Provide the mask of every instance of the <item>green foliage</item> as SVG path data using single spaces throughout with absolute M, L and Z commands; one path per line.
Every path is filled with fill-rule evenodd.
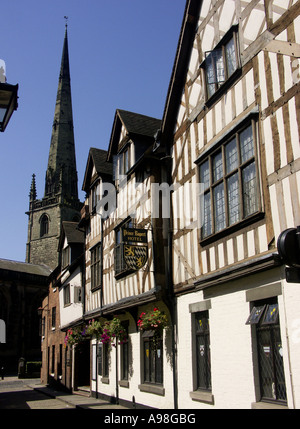
M 69 329 L 68 329 L 64 342 L 66 347 L 68 345 L 70 346 L 75 345 L 85 340 L 86 338 L 86 328 L 83 329 L 79 327 L 75 327 L 77 328 Z
M 42 362 L 38 361 L 28 361 L 26 364 L 26 373 L 32 374 L 33 373 L 39 372 L 42 366 Z
M 82 341 L 92 339 L 90 338 L 95 338 L 100 341 L 104 344 L 109 344 L 109 346 L 118 344 L 122 344 L 127 341 L 127 334 L 126 329 L 122 326 L 121 321 L 117 318 L 115 318 L 111 321 L 107 321 L 103 323 L 98 320 L 93 319 L 89 321 L 88 325 L 83 328 L 76 327 L 68 330 L 65 339 L 65 346 L 71 346 L 80 344 Z

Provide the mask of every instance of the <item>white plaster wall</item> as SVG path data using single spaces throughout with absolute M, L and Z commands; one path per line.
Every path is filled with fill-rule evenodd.
M 284 274 L 278 270 L 272 270 L 259 275 L 259 274 L 228 284 L 218 286 L 218 293 L 206 298 L 211 300 L 211 309 L 209 310 L 211 353 L 212 393 L 214 397 L 214 405 L 194 401 L 189 397 L 193 389 L 192 356 L 192 336 L 191 332 L 192 316 L 189 310 L 189 304 L 205 301 L 203 291 L 187 294 L 179 297 L 177 302 L 178 308 L 178 408 L 202 409 L 209 408 L 228 409 L 251 408 L 251 404 L 256 402 L 254 378 L 254 366 L 252 348 L 251 326 L 245 324 L 250 312 L 250 303 L 246 301 L 246 289 L 257 288 L 276 283 L 282 283 L 282 294 L 278 297 L 285 377 L 289 408 L 300 408 L 300 311 L 300 291 L 299 284 L 288 284 L 279 278 Z
M 129 360 L 130 364 L 129 377 L 129 388 L 119 386 L 119 398 L 131 402 L 134 397 L 136 403 L 141 404 L 160 409 L 169 409 L 174 407 L 173 396 L 173 375 L 170 354 L 167 352 L 170 351 L 170 333 L 164 330 L 163 367 L 164 381 L 163 386 L 165 390 L 165 395 L 161 396 L 156 394 L 141 391 L 138 386 L 141 384 L 142 346 L 142 341 L 141 332 L 136 332 L 136 328 L 135 323 L 130 316 L 129 333 Z M 112 397 L 116 397 L 116 348 L 112 347 L 110 354 L 109 380 L 109 384 L 102 383 L 101 376 L 98 376 L 98 392 Z M 120 362 L 120 346 L 118 346 L 118 366 L 119 380 L 121 375 Z M 92 381 L 92 390 L 96 392 L 96 381 Z
M 59 291 L 60 313 L 61 327 L 63 327 L 78 319 L 82 316 L 83 311 L 83 307 L 82 303 L 74 303 L 74 287 L 82 287 L 81 281 L 81 277 L 80 268 L 77 268 L 75 272 L 69 277 L 65 284 L 70 284 L 70 305 L 64 307 L 63 287 L 61 287 Z M 83 294 L 82 297 L 83 300 Z

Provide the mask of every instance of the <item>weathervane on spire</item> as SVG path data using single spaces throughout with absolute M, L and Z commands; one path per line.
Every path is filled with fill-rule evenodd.
M 68 23 L 68 16 L 64 16 L 65 21 L 65 25 L 67 29 Z

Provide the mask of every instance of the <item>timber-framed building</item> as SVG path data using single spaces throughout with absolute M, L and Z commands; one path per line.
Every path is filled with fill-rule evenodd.
M 178 406 L 194 408 L 240 408 L 299 407 L 300 393 L 294 381 L 299 378 L 299 341 L 293 341 L 293 321 L 299 316 L 299 279 L 287 282 L 283 263 L 277 249 L 278 236 L 288 228 L 296 228 L 300 221 L 299 202 L 299 46 L 300 38 L 299 27 L 300 1 L 223 1 L 204 0 L 200 1 L 188 1 L 163 119 L 162 133 L 173 160 L 171 183 L 179 185 L 172 194 L 173 217 L 172 260 L 173 285 L 177 306 L 177 342 Z
M 86 365 L 90 371 L 89 394 L 136 407 L 193 409 L 216 408 L 300 408 L 299 327 L 299 259 L 291 257 L 292 270 L 286 257 L 285 231 L 296 231 L 300 223 L 299 198 L 300 121 L 299 116 L 300 0 L 251 0 L 187 0 L 162 120 L 119 109 L 115 113 L 110 141 L 107 150 L 90 148 L 82 189 L 87 193 L 79 224 L 85 235 L 82 318 L 73 320 L 74 326 L 90 330 L 84 341 Z M 111 348 L 107 340 L 109 330 L 98 332 L 95 326 L 109 326 L 118 321 L 127 340 Z M 143 316 L 150 310 L 168 320 L 168 326 L 155 336 L 157 325 L 143 329 Z

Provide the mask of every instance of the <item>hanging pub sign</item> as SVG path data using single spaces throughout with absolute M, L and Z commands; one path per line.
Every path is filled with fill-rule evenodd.
M 123 248 L 124 252 L 124 259 L 129 269 L 138 270 L 142 268 L 146 263 L 148 258 L 148 246 L 138 245 L 124 244 Z
M 148 243 L 147 232 L 147 230 L 138 228 L 123 228 L 122 232 L 123 238 L 123 242 L 126 243 Z

